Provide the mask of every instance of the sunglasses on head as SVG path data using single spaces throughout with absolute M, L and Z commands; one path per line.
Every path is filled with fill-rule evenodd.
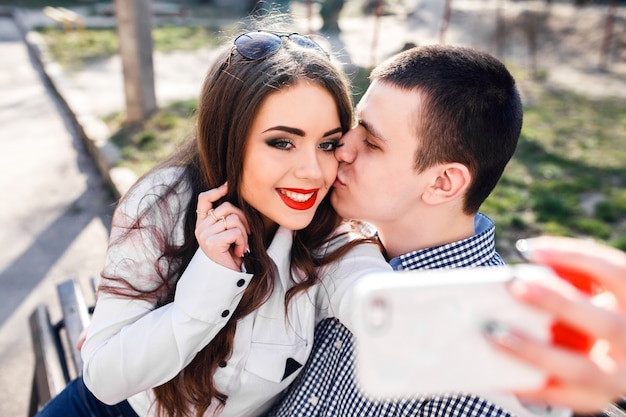
M 278 51 L 281 47 L 285 39 L 287 39 L 306 49 L 312 49 L 320 53 L 329 58 L 328 53 L 317 43 L 308 37 L 297 33 L 286 33 L 261 31 L 249 32 L 238 36 L 235 40 L 228 59 L 228 64 L 230 64 L 230 58 L 235 51 L 245 58 L 252 60 L 260 60 L 269 57 Z

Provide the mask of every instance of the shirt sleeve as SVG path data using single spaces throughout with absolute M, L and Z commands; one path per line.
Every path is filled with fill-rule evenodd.
M 329 317 L 336 317 L 347 327 L 352 331 L 353 313 L 353 287 L 358 280 L 372 273 L 392 271 L 391 267 L 384 258 L 378 246 L 372 243 L 362 243 L 354 247 L 335 263 L 324 268 L 321 274 L 322 284 L 317 293 L 316 304 L 318 311 L 316 319 L 317 322 Z
M 156 302 L 114 295 L 100 291 L 82 352 L 84 364 L 83 374 L 84 382 L 97 398 L 108 404 L 115 404 L 133 395 L 167 382 L 180 372 L 215 336 L 224 326 L 237 306 L 251 278 L 250 274 L 234 271 L 210 260 L 199 248 L 177 283 L 173 302 L 157 307 Z M 146 237 L 143 232 L 132 230 L 130 234 L 110 247 L 105 262 L 104 272 L 120 278 L 139 289 L 155 288 L 161 280 L 158 273 L 159 268 L 163 268 L 159 250 L 153 240 Z M 113 217 L 111 239 L 115 239 L 127 226 L 138 210 L 139 201 L 145 205 L 145 195 L 140 199 L 129 196 L 117 209 Z M 161 221 L 150 222 L 150 226 L 164 230 L 168 230 Z

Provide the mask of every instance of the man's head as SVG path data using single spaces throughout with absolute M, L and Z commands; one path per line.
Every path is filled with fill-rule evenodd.
M 357 108 L 358 125 L 343 137 L 344 146 L 335 153 L 341 163 L 332 203 L 343 216 L 372 222 L 379 230 L 386 224 L 399 224 L 403 217 L 415 219 L 424 213 L 423 207 L 431 208 L 444 204 L 464 216 L 473 216 L 493 189 L 516 148 L 522 124 L 522 104 L 513 78 L 501 62 L 487 54 L 466 48 L 438 45 L 410 49 L 393 57 L 374 69 L 370 77 L 372 83 Z

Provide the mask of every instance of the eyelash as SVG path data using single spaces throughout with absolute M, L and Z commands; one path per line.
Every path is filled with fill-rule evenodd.
M 292 141 L 287 139 L 273 139 L 266 142 L 268 146 L 273 147 L 280 150 L 287 151 L 291 150 L 294 145 Z M 333 139 L 324 142 L 319 145 L 319 147 L 323 152 L 328 153 L 332 153 L 339 147 L 343 146 L 343 143 L 340 143 L 339 139 Z M 324 147 L 330 145 L 328 149 Z M 288 146 L 291 145 L 291 147 Z
M 266 142 L 268 146 L 276 148 L 280 150 L 282 150 L 287 151 L 291 149 L 287 147 L 287 146 L 291 145 L 293 148 L 293 142 L 289 140 L 285 139 L 273 139 Z
M 331 145 L 329 149 L 321 149 L 325 152 L 332 153 L 338 148 L 344 145 L 341 143 L 339 139 L 333 139 L 320 144 L 320 148 L 321 147 L 327 144 Z
M 364 140 L 363 140 L 366 147 L 373 150 L 381 149 L 378 146 L 372 143 L 365 138 Z

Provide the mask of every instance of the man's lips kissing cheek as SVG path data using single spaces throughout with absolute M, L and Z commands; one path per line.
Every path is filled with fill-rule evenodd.
M 309 189 L 281 188 L 277 188 L 278 194 L 286 205 L 291 208 L 297 210 L 305 210 L 309 209 L 315 205 L 316 200 L 319 189 Z
M 335 188 L 345 186 L 345 182 L 340 179 L 341 172 L 338 172 L 335 180 L 333 184 L 333 185 Z

